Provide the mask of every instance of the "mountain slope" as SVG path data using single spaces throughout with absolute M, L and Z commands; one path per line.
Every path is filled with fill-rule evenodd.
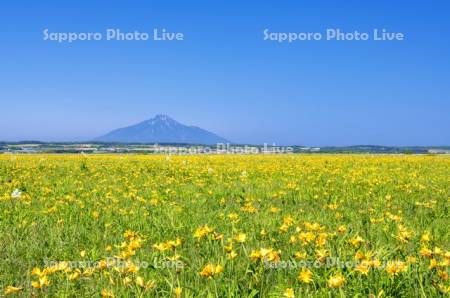
M 131 126 L 114 130 L 94 140 L 100 142 L 136 143 L 175 143 L 198 144 L 207 144 L 228 143 L 229 141 L 213 133 L 194 126 L 187 126 L 180 123 L 165 115 L 157 115 L 153 118 Z

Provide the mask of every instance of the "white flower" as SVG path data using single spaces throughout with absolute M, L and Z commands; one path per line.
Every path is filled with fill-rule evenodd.
M 11 197 L 15 199 L 20 198 L 21 196 L 21 191 L 18 190 L 20 189 L 16 189 L 11 193 Z

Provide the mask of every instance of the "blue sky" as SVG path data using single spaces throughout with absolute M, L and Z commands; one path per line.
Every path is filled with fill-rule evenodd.
M 235 142 L 291 144 L 322 146 L 327 145 L 375 144 L 390 145 L 450 145 L 450 5 L 448 1 L 89 1 L 19 1 L 3 1 L 0 5 L 0 140 L 34 139 L 48 141 L 77 141 L 90 139 L 116 128 L 126 126 L 152 117 L 156 114 L 166 114 L 183 123 L 199 126 L 217 133 Z M 184 33 L 185 40 L 176 42 L 136 41 L 93 41 L 62 43 L 43 40 L 43 31 L 46 27 L 52 32 L 103 32 L 108 28 L 117 28 L 123 31 L 151 32 L 155 28 Z M 273 32 L 323 32 L 328 28 L 339 28 L 345 31 L 371 32 L 378 29 L 405 33 L 404 41 L 308 41 L 284 43 L 263 40 L 265 28 Z

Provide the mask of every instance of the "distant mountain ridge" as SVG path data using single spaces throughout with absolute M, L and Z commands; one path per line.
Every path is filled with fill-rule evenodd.
M 133 143 L 172 143 L 195 144 L 206 144 L 210 145 L 220 143 L 230 143 L 226 139 L 208 131 L 195 126 L 188 126 L 178 122 L 166 115 L 162 115 L 160 114 L 148 120 L 126 127 L 117 129 L 95 139 L 93 141 L 102 142 Z

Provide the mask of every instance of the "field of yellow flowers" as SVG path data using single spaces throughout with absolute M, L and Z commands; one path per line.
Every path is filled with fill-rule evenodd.
M 450 259 L 450 158 L 445 156 L 312 155 L 248 156 L 57 155 L 5 155 L 0 156 L 0 295 L 71 297 L 331 297 L 357 296 L 364 297 L 445 297 L 450 291 L 449 271 Z

